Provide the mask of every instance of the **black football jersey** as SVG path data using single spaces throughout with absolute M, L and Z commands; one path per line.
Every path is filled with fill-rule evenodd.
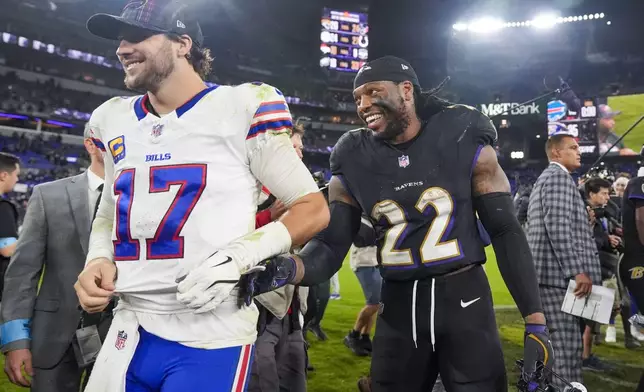
M 644 259 L 644 246 L 640 242 L 636 226 L 635 213 L 636 208 L 640 206 L 644 206 L 644 177 L 637 177 L 630 180 L 624 192 L 622 212 L 623 235 L 625 250 L 624 257 L 630 259 Z
M 481 147 L 496 143 L 497 132 L 490 119 L 471 107 L 460 105 L 453 105 L 434 115 L 425 123 L 417 137 L 406 143 L 395 145 L 375 138 L 371 130 L 363 129 L 348 132 L 340 138 L 331 156 L 331 173 L 339 177 L 347 190 L 355 199 L 373 223 L 377 234 L 378 257 L 383 278 L 394 280 L 412 280 L 444 274 L 472 263 L 485 262 L 484 244 L 481 238 L 472 201 L 471 175 Z

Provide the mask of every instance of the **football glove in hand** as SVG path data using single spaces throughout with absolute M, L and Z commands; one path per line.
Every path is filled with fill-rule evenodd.
M 271 291 L 275 290 L 288 284 L 295 278 L 297 269 L 296 263 L 294 259 L 288 256 L 277 256 L 260 262 L 255 268 L 242 276 L 239 283 L 239 299 L 238 304 L 241 308 L 244 305 L 249 306 L 255 296 Z
M 183 273 L 177 280 L 178 286 L 177 299 L 191 309 L 195 309 L 195 313 L 201 313 L 208 312 L 213 310 L 231 296 L 233 291 L 239 282 L 240 277 L 242 273 L 252 273 L 257 269 L 261 269 L 264 267 L 252 267 L 246 271 L 242 271 L 237 261 L 231 256 L 225 252 L 219 251 L 214 254 L 198 266 L 187 273 Z
M 549 332 L 546 325 L 534 324 L 526 324 L 524 339 L 524 356 L 522 374 L 522 378 L 528 385 L 528 391 L 532 391 L 537 390 L 538 384 L 533 383 L 537 368 L 537 363 L 541 362 L 546 369 L 552 369 L 555 360 L 552 345 L 549 336 Z

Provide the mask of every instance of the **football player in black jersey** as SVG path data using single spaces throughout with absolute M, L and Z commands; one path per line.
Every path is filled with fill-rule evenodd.
M 383 278 L 382 301 L 373 342 L 371 385 L 373 391 L 411 392 L 430 391 L 439 373 L 447 392 L 495 392 L 507 390 L 507 380 L 489 285 L 482 265 L 485 261 L 484 245 L 477 223 L 476 213 L 491 238 L 502 275 L 526 323 L 523 379 L 530 381 L 538 360 L 550 367 L 554 359 L 539 294 L 534 265 L 525 235 L 515 216 L 509 183 L 498 162 L 493 145 L 498 137 L 491 120 L 473 108 L 448 103 L 421 91 L 416 73 L 407 61 L 389 56 L 366 63 L 354 80 L 354 95 L 359 115 L 368 127 L 344 134 L 334 148 L 330 162 L 333 175 L 329 185 L 331 220 L 329 226 L 305 246 L 298 256 L 280 257 L 264 263 L 267 270 L 247 276 L 242 280 L 242 297 L 288 283 L 312 285 L 330 278 L 339 269 L 360 226 L 362 210 L 369 216 L 378 235 L 378 258 Z
M 624 254 L 620 264 L 620 276 L 624 284 L 628 289 L 634 298 L 638 309 L 644 309 L 644 176 L 639 176 L 630 180 L 624 192 L 622 212 L 622 216 L 624 247 Z M 644 391 L 644 374 L 642 374 L 637 391 Z M 644 158 L 644 144 L 642 147 L 641 154 Z M 644 171 L 643 167 L 640 171 Z

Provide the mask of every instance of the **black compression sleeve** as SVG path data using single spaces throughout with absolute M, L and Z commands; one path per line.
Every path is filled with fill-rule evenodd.
M 303 286 L 313 286 L 328 281 L 341 267 L 343 261 L 350 248 L 353 239 L 360 228 L 361 220 L 361 213 L 358 208 L 342 202 L 335 201 L 330 203 L 330 221 L 328 227 L 307 243 L 298 255 L 302 259 L 305 269 L 304 276 L 299 284 Z
M 543 311 L 533 258 L 525 235 L 516 217 L 510 193 L 503 193 L 497 192 L 483 195 L 476 198 L 474 204 L 484 228 L 489 233 L 496 256 L 499 269 L 504 280 L 523 317 Z

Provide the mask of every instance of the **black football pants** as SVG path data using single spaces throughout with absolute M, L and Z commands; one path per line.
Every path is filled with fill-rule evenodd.
M 382 301 L 374 338 L 371 370 L 372 392 L 430 392 L 439 374 L 447 392 L 507 392 L 507 382 L 503 356 L 494 313 L 491 293 L 486 275 L 481 265 L 454 275 L 409 282 L 383 281 Z
M 629 257 L 624 256 L 620 263 L 619 269 L 621 281 L 633 297 L 640 312 L 644 311 L 644 259 Z M 636 391 L 644 391 L 644 375 L 643 373 Z

